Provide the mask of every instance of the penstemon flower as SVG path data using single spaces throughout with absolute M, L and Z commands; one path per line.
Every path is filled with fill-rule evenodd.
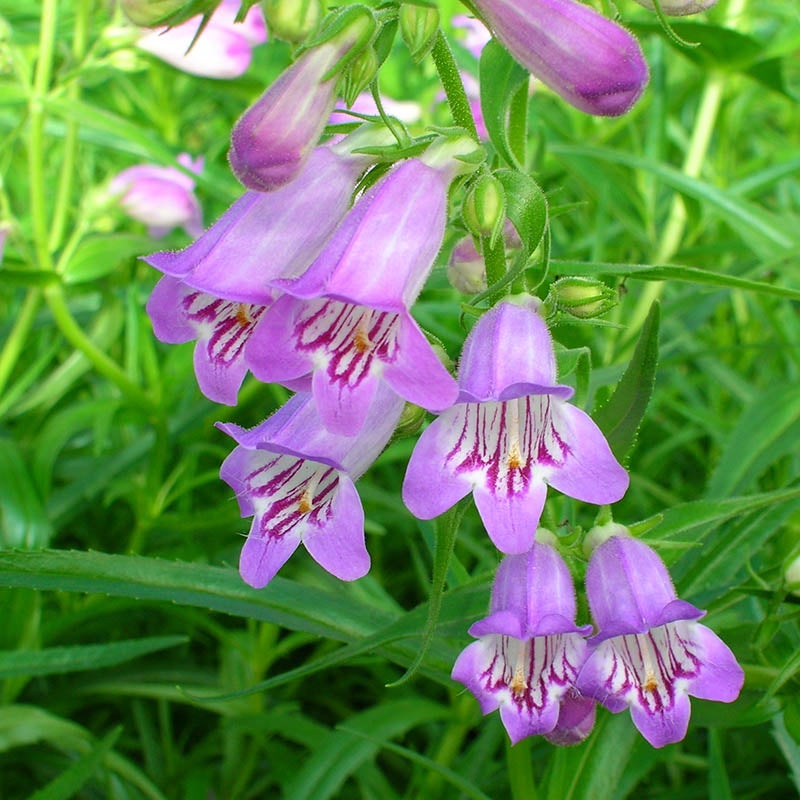
M 174 344 L 198 339 L 195 355 L 195 369 L 202 392 L 213 401 L 234 405 L 247 369 L 243 349 L 257 321 L 279 293 L 269 285 L 272 279 L 299 275 L 310 264 L 347 211 L 353 189 L 370 159 L 348 153 L 346 149 L 362 139 L 356 132 L 332 148 L 320 147 L 313 152 L 305 169 L 295 181 L 272 193 L 246 192 L 225 214 L 189 247 L 177 252 L 161 251 L 143 259 L 164 273 L 146 305 L 158 339 Z
M 452 161 L 440 168 L 413 158 L 398 165 L 356 203 L 314 263 L 300 278 L 273 282 L 286 293 L 266 312 L 247 346 L 246 357 L 254 374 L 262 381 L 285 383 L 308 376 L 322 420 L 330 432 L 354 436 L 363 426 L 379 383 L 385 382 L 402 398 L 432 410 L 442 410 L 456 400 L 457 386 L 408 311 L 427 278 L 444 236 L 447 205 L 447 190 L 456 168 Z
M 239 119 L 232 131 L 229 159 L 232 170 L 245 187 L 259 191 L 272 191 L 292 181 L 301 171 L 310 153 L 317 143 L 332 112 L 336 98 L 337 75 L 331 75 L 343 57 L 370 37 L 375 23 L 371 14 L 361 6 L 364 12 L 355 14 L 349 23 L 332 38 L 304 52 L 264 93 Z
M 253 522 L 240 558 L 240 571 L 244 581 L 257 588 L 265 586 L 302 542 L 313 558 L 326 570 L 342 580 L 354 580 L 368 573 L 370 560 L 365 544 L 364 514 L 354 483 L 380 453 L 392 434 L 405 404 L 391 392 L 385 389 L 379 392 L 361 435 L 351 438 L 332 435 L 321 426 L 312 396 L 305 394 L 294 395 L 282 408 L 260 425 L 248 431 L 232 424 L 218 423 L 218 427 L 234 439 L 238 444 L 222 465 L 220 476 L 236 493 L 242 516 L 254 516 Z
M 566 402 L 573 393 L 571 387 L 556 384 L 556 366 L 551 339 L 545 323 L 534 310 L 504 300 L 484 315 L 470 332 L 462 352 L 459 371 L 460 392 L 457 403 L 433 422 L 421 436 L 411 456 L 403 487 L 403 500 L 413 515 L 426 520 L 437 516 L 471 492 L 491 540 L 504 553 L 523 553 L 530 549 L 546 498 L 547 485 L 586 503 L 604 504 L 618 501 L 628 488 L 628 475 L 615 459 L 599 429 L 586 413 Z
M 551 545 L 536 541 L 527 553 L 506 557 L 499 567 L 493 584 L 490 615 L 470 627 L 469 633 L 478 639 L 461 653 L 453 668 L 452 677 L 466 686 L 477 698 L 485 715 L 499 707 L 501 719 L 513 744 L 531 735 L 549 734 L 556 742 L 579 741 L 590 732 L 594 718 L 594 703 L 576 695 L 572 687 L 585 656 L 586 643 L 584 638 L 592 626 L 575 626 L 576 603 L 572 580 L 564 562 Z
M 648 81 L 647 65 L 636 38 L 623 28 L 577 0 L 474 0 L 475 7 L 498 39 L 524 67 L 575 107 L 590 114 L 605 116 L 616 116 L 626 113 L 640 96 Z
M 589 641 L 590 653 L 578 676 L 576 685 L 583 694 L 594 698 L 615 713 L 630 708 L 634 724 L 651 745 L 658 747 L 684 739 L 690 715 L 689 696 L 730 703 L 737 698 L 743 683 L 743 672 L 732 653 L 713 631 L 696 621 L 706 613 L 685 601 L 678 599 L 666 568 L 656 553 L 645 544 L 628 536 L 613 535 L 595 549 L 591 557 L 586 578 L 588 599 L 599 633 Z
M 139 47 L 182 71 L 198 76 L 222 79 L 232 79 L 245 73 L 250 64 L 253 47 L 267 41 L 267 33 L 261 9 L 257 6 L 250 7 L 242 23 L 236 22 L 235 18 L 241 5 L 240 0 L 223 0 L 198 35 L 203 17 L 198 15 L 179 25 L 146 33 L 138 42 Z
M 203 230 L 201 208 L 194 194 L 195 181 L 188 175 L 174 167 L 145 164 L 125 169 L 113 178 L 109 186 L 109 194 L 118 196 L 120 205 L 129 216 L 145 224 L 152 238 L 160 238 L 166 235 L 174 228 L 181 227 L 191 236 L 198 236 Z M 187 153 L 181 153 L 177 159 L 179 164 L 195 174 L 201 174 L 205 162 L 202 157 L 193 160 Z

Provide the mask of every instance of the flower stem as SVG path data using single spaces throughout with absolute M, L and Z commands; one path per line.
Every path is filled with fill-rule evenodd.
M 472 138 L 479 142 L 476 126 L 458 68 L 447 40 L 440 29 L 432 52 L 432 56 L 441 82 L 444 89 L 451 112 L 455 124 L 466 129 Z
M 155 404 L 147 394 L 111 359 L 90 340 L 75 320 L 67 304 L 60 284 L 54 284 L 44 289 L 45 298 L 56 323 L 62 334 L 78 351 L 82 353 L 97 371 L 112 382 L 136 405 L 149 414 L 155 412 Z
M 530 739 L 524 739 L 515 745 L 507 744 L 507 761 L 512 800 L 536 800 L 536 790 L 533 775 L 530 747 Z
M 13 327 L 0 353 L 0 396 L 4 396 L 7 383 L 18 359 L 23 350 L 41 300 L 41 290 L 34 288 L 29 290 L 18 313 Z

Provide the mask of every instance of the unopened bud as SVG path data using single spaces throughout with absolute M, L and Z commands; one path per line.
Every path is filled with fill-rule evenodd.
M 399 18 L 399 25 L 402 38 L 409 50 L 413 60 L 419 62 L 430 52 L 435 43 L 439 28 L 440 15 L 438 9 L 433 7 L 409 4 L 405 4 L 400 7 Z
M 426 410 L 409 402 L 407 402 L 404 407 L 394 433 L 396 438 L 416 435 L 421 428 L 426 416 Z
M 357 56 L 352 62 L 347 74 L 343 91 L 343 97 L 348 107 L 352 105 L 356 99 L 373 81 L 380 65 L 374 49 L 369 47 Z
M 477 294 L 487 289 L 487 282 L 485 262 L 482 256 L 477 250 L 472 236 L 466 236 L 456 244 L 451 254 L 447 267 L 447 276 L 451 285 L 460 292 L 470 295 Z
M 718 0 L 660 0 L 659 4 L 662 12 L 667 15 L 672 16 L 681 16 L 699 13 L 715 5 Z M 651 0 L 636 0 L 640 5 L 651 10 L 655 10 L 655 3 Z
M 122 8 L 127 17 L 136 25 L 150 28 L 168 25 L 172 26 L 177 25 L 199 14 L 210 14 L 218 4 L 218 0 L 122 0 Z
M 298 43 L 303 41 L 316 30 L 322 17 L 323 9 L 320 0 L 262 0 L 262 6 L 269 33 L 275 37 L 289 42 Z
M 596 279 L 573 276 L 560 279 L 554 282 L 551 286 L 547 302 L 555 311 L 565 312 L 579 319 L 589 319 L 601 316 L 615 306 L 618 302 L 617 294 L 614 289 Z
M 465 198 L 462 210 L 462 216 L 469 230 L 476 236 L 489 237 L 493 246 L 504 225 L 506 213 L 506 201 L 504 189 L 500 181 L 490 175 L 484 175 L 475 182 Z

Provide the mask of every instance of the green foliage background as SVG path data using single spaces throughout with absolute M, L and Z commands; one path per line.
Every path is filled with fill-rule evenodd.
M 641 739 L 627 716 L 599 712 L 596 732 L 581 746 L 559 750 L 538 739 L 510 748 L 496 714 L 482 719 L 474 699 L 448 678 L 453 659 L 469 640 L 466 630 L 485 610 L 497 555 L 470 507 L 461 522 L 433 639 L 417 673 L 392 688 L 420 651 L 436 548 L 435 525 L 415 520 L 400 503 L 400 483 L 414 438 L 396 439 L 360 483 L 373 566 L 369 577 L 345 586 L 326 575 L 301 551 L 262 592 L 244 586 L 234 568 L 247 526 L 217 471 L 231 444 L 211 423 L 222 418 L 253 426 L 286 399 L 286 391 L 248 381 L 237 409 L 215 407 L 195 388 L 190 346 L 162 346 L 153 337 L 143 306 L 157 276 L 137 255 L 188 243 L 180 231 L 157 244 L 106 193 L 110 177 L 134 163 L 172 164 L 182 150 L 206 156 L 197 192 L 210 223 L 240 192 L 225 160 L 231 124 L 291 58 L 284 43 L 258 48 L 246 77 L 224 82 L 187 76 L 135 50 L 112 3 L 95 0 L 0 0 L 0 219 L 11 226 L 0 274 L 0 792 L 2 798 L 468 798 L 783 797 L 800 789 L 800 636 L 796 596 L 786 591 L 785 566 L 800 553 L 800 111 L 800 21 L 795 4 L 778 0 L 722 0 L 712 12 L 674 25 L 696 49 L 675 47 L 643 8 L 619 2 L 626 23 L 639 34 L 651 65 L 651 85 L 632 113 L 618 120 L 589 119 L 538 86 L 530 101 L 526 164 L 549 198 L 552 260 L 549 275 L 598 275 L 621 292 L 608 327 L 559 325 L 561 375 L 589 411 L 599 410 L 623 375 L 654 299 L 661 300 L 660 356 L 652 398 L 628 458 L 632 489 L 614 509 L 615 520 L 637 527 L 669 564 L 681 596 L 709 610 L 706 622 L 728 641 L 747 671 L 745 691 L 731 707 L 695 701 L 687 740 L 656 752 Z M 391 97 L 419 101 L 429 123 L 450 124 L 431 63 L 414 66 L 399 44 L 381 72 L 381 88 Z M 445 282 L 445 252 L 414 314 L 456 357 L 463 338 L 459 295 Z M 585 564 L 577 541 L 596 510 L 552 495 L 546 513 L 580 576 Z M 451 0 L 440 3 L 445 20 L 462 9 Z M 477 70 L 466 49 L 456 48 L 462 67 Z

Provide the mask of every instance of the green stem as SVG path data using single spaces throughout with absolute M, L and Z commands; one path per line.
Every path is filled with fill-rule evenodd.
M 440 29 L 432 52 L 432 56 L 441 82 L 444 89 L 451 112 L 455 124 L 466 129 L 469 134 L 475 141 L 479 141 L 477 130 L 460 74 L 449 45 L 445 36 Z
M 47 189 L 44 171 L 44 126 L 45 120 L 44 101 L 50 86 L 55 40 L 57 9 L 58 0 L 42 0 L 40 35 L 37 60 L 32 93 L 29 102 L 29 173 L 31 212 L 35 249 L 40 269 L 52 269 L 52 262 L 48 245 L 49 231 L 46 200 Z
M 66 123 L 66 128 L 59 180 L 52 223 L 50 227 L 49 246 L 50 252 L 55 252 L 61 244 L 66 226 L 68 214 L 71 208 L 71 198 L 78 143 L 78 125 L 76 120 L 69 119 Z M 72 49 L 75 61 L 79 63 L 85 54 L 88 40 L 89 18 L 92 0 L 79 0 L 76 12 Z M 76 101 L 80 97 L 80 79 L 74 79 L 69 84 L 66 94 L 69 101 Z
M 41 291 L 37 289 L 30 289 L 17 316 L 13 327 L 0 353 L 0 396 L 4 395 L 7 383 L 19 357 L 23 350 L 41 300 Z
M 524 739 L 515 745 L 507 744 L 507 762 L 509 779 L 511 787 L 511 800 L 536 800 L 536 789 L 533 775 L 530 739 Z
M 148 413 L 155 412 L 155 405 L 151 399 L 117 364 L 98 348 L 85 334 L 73 317 L 64 297 L 62 287 L 59 283 L 44 288 L 45 298 L 59 330 L 75 349 L 82 353 L 96 370 L 111 381 L 133 402 Z
M 487 286 L 490 288 L 500 282 L 505 276 L 507 269 L 505 254 L 505 249 L 503 240 L 500 235 L 492 247 L 490 237 L 481 237 L 482 250 L 486 267 L 487 281 Z M 504 294 L 508 293 L 509 287 L 506 287 Z

